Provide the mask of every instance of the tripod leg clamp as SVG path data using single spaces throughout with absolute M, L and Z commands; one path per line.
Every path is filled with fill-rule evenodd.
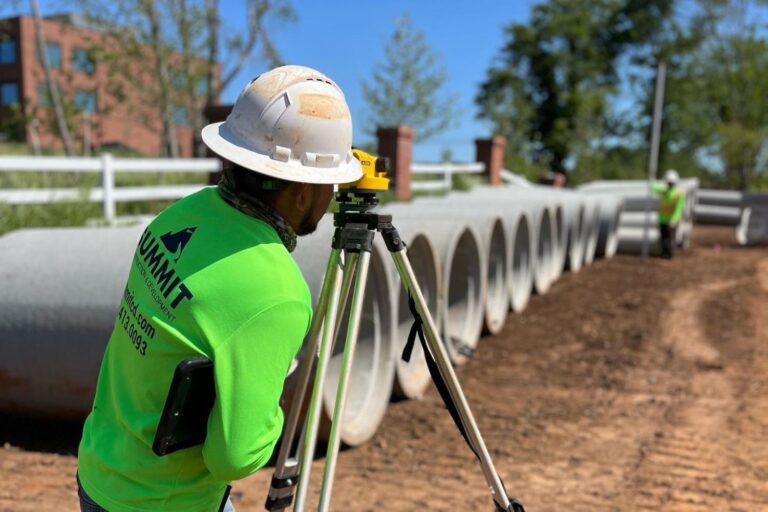
M 273 475 L 268 496 L 265 503 L 265 509 L 269 511 L 279 511 L 287 509 L 292 504 L 294 496 L 294 492 L 298 479 L 298 473 L 297 472 L 279 478 Z

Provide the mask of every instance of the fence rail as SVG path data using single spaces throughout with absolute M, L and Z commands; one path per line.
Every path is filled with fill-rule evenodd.
M 186 184 L 139 187 L 115 187 L 115 177 L 116 172 L 149 173 L 168 173 L 191 172 L 208 173 L 221 171 L 221 162 L 217 159 L 188 159 L 114 158 L 110 153 L 105 153 L 98 157 L 91 158 L 77 157 L 46 157 L 0 156 L 0 172 L 52 172 L 97 173 L 101 174 L 100 184 L 83 195 L 83 191 L 76 188 L 20 189 L 0 189 L 0 201 L 13 205 L 41 204 L 59 202 L 70 202 L 84 199 L 90 202 L 101 202 L 103 206 L 104 218 L 111 223 L 116 217 L 116 203 L 127 201 L 160 200 L 178 199 L 201 189 L 204 185 L 196 184 Z
M 452 176 L 455 174 L 480 174 L 485 172 L 485 164 L 481 162 L 459 163 L 413 163 L 411 166 L 411 175 L 443 175 L 440 178 L 431 180 L 413 180 L 410 188 L 414 191 L 449 191 L 452 187 Z

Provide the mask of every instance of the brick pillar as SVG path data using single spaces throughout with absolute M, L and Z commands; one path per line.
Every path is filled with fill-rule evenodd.
M 504 163 L 504 155 L 506 143 L 506 138 L 502 136 L 495 136 L 489 139 L 475 139 L 476 153 L 476 161 L 484 163 L 486 170 L 485 172 L 490 185 L 495 186 L 502 184 L 501 173 Z
M 378 145 L 378 154 L 389 158 L 391 170 L 390 175 L 397 200 L 404 201 L 411 200 L 411 177 L 412 147 L 414 131 L 410 126 L 399 125 L 395 127 L 377 129 Z
M 203 114 L 208 123 L 212 123 L 225 121 L 232 109 L 233 105 L 209 105 L 204 108 Z M 221 172 L 209 173 L 209 184 L 214 185 L 218 183 L 221 176 Z M 206 147 L 206 156 L 210 158 L 219 158 L 219 156 Z

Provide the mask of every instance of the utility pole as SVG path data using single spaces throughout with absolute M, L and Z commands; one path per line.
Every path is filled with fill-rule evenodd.
M 40 60 L 43 67 L 51 102 L 55 115 L 59 133 L 63 142 L 67 156 L 74 156 L 74 147 L 66 122 L 61 101 L 60 92 L 53 82 L 43 34 L 43 25 L 37 0 L 30 0 L 30 3 L 35 25 L 35 31 L 36 43 Z
M 645 212 L 642 251 L 642 260 L 647 261 L 649 253 L 650 207 L 653 196 L 653 185 L 657 175 L 661 126 L 663 111 L 664 94 L 666 73 L 666 65 L 664 61 L 660 61 L 657 69 L 653 118 L 651 143 L 648 164 L 648 199 L 646 203 Z

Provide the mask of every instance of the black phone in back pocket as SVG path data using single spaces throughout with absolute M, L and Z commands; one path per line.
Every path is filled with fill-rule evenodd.
M 212 361 L 205 357 L 193 357 L 181 361 L 176 367 L 170 388 L 153 443 L 152 449 L 159 456 L 167 455 L 176 451 L 203 443 L 206 436 L 208 419 L 215 400 L 215 387 Z

